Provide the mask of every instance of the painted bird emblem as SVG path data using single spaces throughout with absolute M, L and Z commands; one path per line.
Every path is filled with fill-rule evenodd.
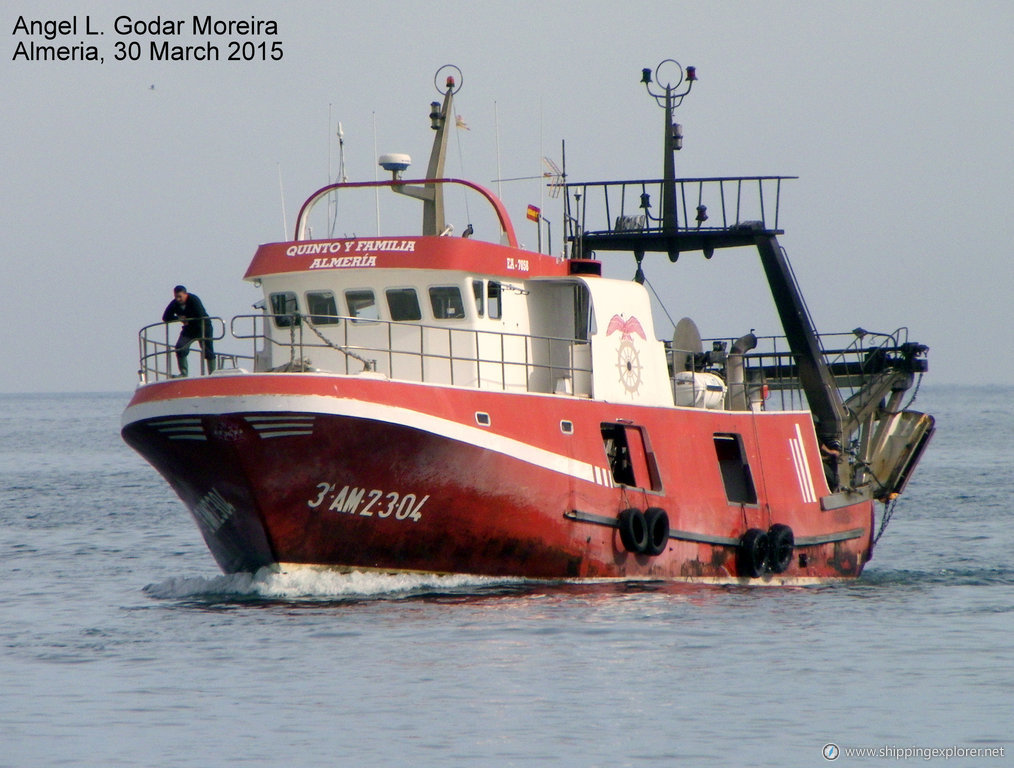
M 635 333 L 646 341 L 646 335 L 642 326 L 636 317 L 632 316 L 625 321 L 618 313 L 612 317 L 608 325 L 606 336 L 609 336 L 617 330 L 621 332 L 621 340 L 626 341 L 632 341 L 632 334 Z

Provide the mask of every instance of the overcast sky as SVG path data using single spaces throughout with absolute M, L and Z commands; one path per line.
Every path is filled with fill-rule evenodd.
M 782 239 L 820 331 L 910 329 L 911 338 L 930 345 L 930 382 L 1010 383 L 1014 378 L 1011 331 L 1014 158 L 1014 2 L 890 2 L 616 2 L 612 0 L 513 2 L 247 2 L 4 1 L 2 8 L 0 231 L 0 321 L 0 391 L 128 391 L 136 384 L 137 329 L 158 320 L 176 282 L 186 283 L 216 316 L 246 313 L 259 294 L 240 279 L 258 243 L 282 240 L 281 175 L 289 227 L 304 197 L 327 182 L 333 122 L 343 122 L 350 180 L 374 179 L 374 134 L 379 152 L 409 152 L 422 172 L 431 139 L 427 116 L 436 68 L 453 62 L 465 73 L 456 108 L 471 129 L 451 149 L 448 171 L 488 185 L 497 175 L 496 122 L 504 177 L 539 174 L 542 154 L 560 160 L 560 140 L 566 140 L 568 177 L 574 181 L 661 176 L 661 113 L 639 84 L 641 70 L 669 57 L 697 67 L 699 81 L 677 115 L 686 136 L 677 171 L 684 176 L 777 174 L 800 176 L 782 191 Z M 646 273 L 674 316 L 692 315 L 706 336 L 780 332 L 754 255 L 719 253 L 711 262 L 687 253 L 674 267 L 663 257 L 646 259 Z M 150 39 L 115 35 L 114 20 L 125 13 L 137 20 L 203 18 L 275 20 L 283 50 L 281 62 L 154 62 L 146 60 Z M 34 40 L 13 32 L 21 15 L 30 20 L 78 18 L 79 33 L 54 42 L 73 45 L 83 39 L 84 16 L 98 31 L 103 63 L 12 60 L 18 42 Z M 535 245 L 524 205 L 540 201 L 538 183 L 504 185 L 506 203 L 522 238 Z M 136 40 L 144 46 L 142 61 L 114 61 L 115 43 Z M 613 255 L 606 271 L 615 276 L 633 275 L 631 259 Z M 544 213 L 558 223 L 557 202 L 546 198 Z M 657 334 L 666 338 L 672 330 L 657 313 Z M 215 38 L 225 55 L 229 38 Z M 371 221 L 354 230 L 370 234 Z

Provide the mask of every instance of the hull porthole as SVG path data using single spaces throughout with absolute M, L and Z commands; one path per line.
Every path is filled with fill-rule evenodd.
M 737 568 L 740 575 L 755 578 L 763 574 L 766 570 L 768 559 L 768 534 L 761 529 L 751 528 L 744 533 L 740 540 L 737 551 Z
M 670 528 L 668 516 L 665 510 L 657 507 L 649 507 L 644 514 L 647 532 L 647 540 L 645 553 L 652 556 L 656 556 L 667 550 Z
M 794 534 L 789 526 L 782 524 L 775 524 L 770 527 L 767 535 L 768 541 L 768 564 L 771 571 L 778 574 L 782 573 L 788 569 L 792 561 L 794 548 Z
M 648 543 L 648 530 L 645 515 L 637 508 L 628 508 L 619 513 L 617 524 L 620 533 L 620 537 L 624 547 L 627 551 L 635 553 L 644 553 Z

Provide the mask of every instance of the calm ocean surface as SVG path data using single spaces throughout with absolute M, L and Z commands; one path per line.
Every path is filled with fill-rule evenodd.
M 120 441 L 119 416 L 129 395 L 0 395 L 0 766 L 656 766 L 665 765 L 820 766 L 823 746 L 888 748 L 1005 747 L 1004 758 L 840 757 L 834 764 L 1008 765 L 1014 758 L 1014 388 L 949 388 L 926 384 L 916 403 L 938 417 L 938 432 L 861 581 L 819 588 L 765 589 L 647 584 L 552 585 L 482 580 L 333 575 L 222 577 L 187 513 L 162 479 Z

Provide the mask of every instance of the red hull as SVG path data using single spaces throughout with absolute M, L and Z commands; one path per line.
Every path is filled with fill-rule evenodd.
M 226 573 L 278 563 L 549 578 L 598 577 L 732 580 L 743 577 L 736 547 L 746 530 L 787 524 L 795 534 L 796 546 L 786 571 L 765 579 L 815 580 L 858 576 L 871 551 L 872 501 L 824 512 L 817 497 L 828 494 L 808 413 L 736 413 L 638 407 L 551 396 L 495 393 L 348 377 L 268 374 L 174 382 L 141 387 L 124 416 L 123 437 L 165 476 L 193 513 L 217 561 Z M 657 490 L 619 485 L 611 479 L 600 428 L 620 421 L 646 435 L 644 463 Z M 621 509 L 651 507 L 666 510 L 672 534 L 658 556 L 626 552 L 615 522 Z M 714 435 L 738 435 L 755 483 L 756 503 L 731 503 L 715 451 Z M 561 430 L 561 416 L 574 426 L 570 435 Z M 477 424 L 476 413 L 488 414 L 489 426 Z

